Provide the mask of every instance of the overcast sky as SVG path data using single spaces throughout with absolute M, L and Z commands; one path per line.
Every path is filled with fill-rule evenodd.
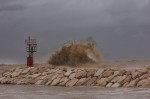
M 150 59 L 150 0 L 0 0 L 0 63 L 25 63 L 27 54 L 25 48 L 24 41 L 30 34 L 32 38 L 37 38 L 38 48 L 37 59 L 43 59 L 43 57 L 46 57 L 47 53 L 59 48 L 60 44 L 68 40 L 83 40 L 88 37 L 92 37 L 97 43 L 98 48 L 102 50 L 102 54 L 104 58 L 108 60 L 123 59 Z

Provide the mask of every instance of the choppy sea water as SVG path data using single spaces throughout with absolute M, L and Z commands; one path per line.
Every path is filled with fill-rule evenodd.
M 0 85 L 0 99 L 150 99 L 150 88 L 111 88 L 93 87 L 59 87 L 43 86 L 25 85 Z

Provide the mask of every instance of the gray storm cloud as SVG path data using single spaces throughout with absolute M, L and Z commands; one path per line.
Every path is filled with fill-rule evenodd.
M 32 37 L 37 39 L 38 45 L 38 49 L 37 58 L 42 59 L 49 51 L 53 51 L 59 47 L 59 45 L 68 40 L 81 40 L 86 38 L 90 36 L 94 38 L 97 43 L 98 47 L 103 49 L 102 51 L 104 58 L 109 60 L 120 59 L 146 59 L 150 58 L 150 53 L 149 55 L 150 47 L 149 43 L 150 41 L 150 15 L 149 11 L 150 7 L 150 0 L 0 0 L 0 53 L 0 62 L 5 64 L 4 60 L 9 60 L 20 63 L 25 63 L 27 54 L 25 51 L 25 47 L 24 40 L 30 35 Z

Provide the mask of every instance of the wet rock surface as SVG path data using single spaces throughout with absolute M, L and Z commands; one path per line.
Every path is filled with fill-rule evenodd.
M 0 84 L 10 84 L 27 85 L 31 84 L 32 85 L 37 85 L 56 86 L 63 86 L 67 87 L 78 86 L 93 86 L 112 87 L 150 87 L 150 71 L 146 70 L 121 70 L 105 69 L 101 69 L 79 68 L 68 68 L 64 67 L 60 68 L 36 67 L 17 67 L 12 69 L 11 69 L 2 73 L 0 73 Z

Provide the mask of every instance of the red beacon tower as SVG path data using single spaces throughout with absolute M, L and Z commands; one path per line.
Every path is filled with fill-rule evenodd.
M 36 39 L 32 39 L 31 40 L 30 35 L 26 41 L 25 39 L 26 46 L 27 44 L 26 50 L 29 54 L 29 56 L 27 58 L 27 65 L 28 67 L 32 67 L 34 63 L 33 60 L 33 56 L 36 51 L 37 53 L 37 48 Z

